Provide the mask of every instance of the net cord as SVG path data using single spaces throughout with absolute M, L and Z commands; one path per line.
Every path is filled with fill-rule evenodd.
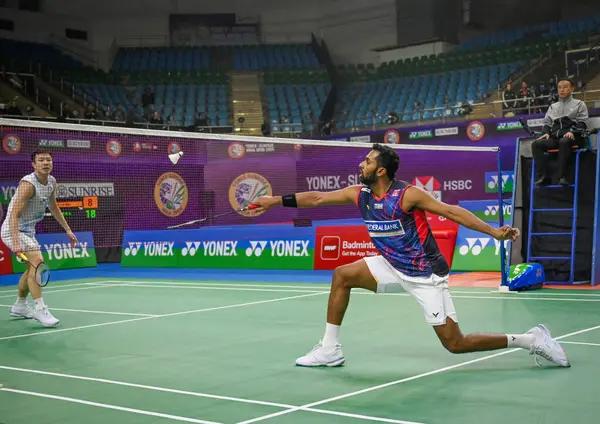
M 76 131 L 98 133 L 170 138 L 195 139 L 205 141 L 215 141 L 230 142 L 234 141 L 254 143 L 288 144 L 295 145 L 299 144 L 306 145 L 333 147 L 371 148 L 374 143 L 344 142 L 328 140 L 288 139 L 271 137 L 249 136 L 243 136 L 231 134 L 216 134 L 181 132 L 130 128 L 62 123 L 26 120 L 0 118 L 0 126 L 19 127 L 52 130 Z M 392 148 L 400 150 L 462 151 L 485 152 L 499 152 L 500 147 L 451 146 L 397 144 L 387 144 Z

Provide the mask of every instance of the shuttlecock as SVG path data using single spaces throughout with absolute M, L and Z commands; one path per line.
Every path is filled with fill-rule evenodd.
M 183 152 L 181 150 L 180 152 L 172 154 L 169 155 L 169 158 L 173 164 L 177 164 L 180 158 L 181 157 L 183 156 Z

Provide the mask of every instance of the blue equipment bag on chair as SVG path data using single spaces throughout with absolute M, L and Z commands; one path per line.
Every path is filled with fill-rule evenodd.
M 524 264 L 513 265 L 510 267 L 510 271 L 508 279 L 508 286 L 510 291 L 519 291 L 541 289 L 545 281 L 545 273 L 541 264 L 535 263 L 522 263 Z

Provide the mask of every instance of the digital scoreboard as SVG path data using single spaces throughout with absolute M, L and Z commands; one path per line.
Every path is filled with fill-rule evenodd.
M 99 204 L 98 196 L 86 196 L 79 200 L 59 201 L 57 202 L 62 212 L 63 216 L 68 217 L 78 217 L 90 219 L 95 219 L 98 215 L 97 211 Z

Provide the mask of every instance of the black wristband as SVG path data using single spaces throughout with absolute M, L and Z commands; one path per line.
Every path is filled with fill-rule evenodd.
M 295 194 L 289 194 L 291 195 L 286 195 L 282 196 L 282 203 L 283 207 L 289 207 L 296 208 L 298 207 L 297 203 L 296 196 Z

